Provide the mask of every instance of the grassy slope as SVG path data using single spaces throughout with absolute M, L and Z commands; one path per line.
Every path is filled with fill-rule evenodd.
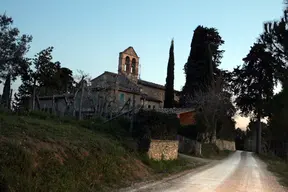
M 260 158 L 265 162 L 266 162 L 268 167 L 267 167 L 269 171 L 273 172 L 280 180 L 279 180 L 281 184 L 287 187 L 288 187 L 288 162 L 281 159 L 277 157 L 269 155 L 259 155 Z
M 115 135 L 119 136 L 124 133 L 118 132 L 114 132 L 116 124 L 105 127 L 89 122 L 66 121 L 55 118 L 47 118 L 43 115 L 38 117 L 33 116 L 18 116 L 0 113 L 0 191 L 35 191 L 39 192 L 44 191 L 75 191 L 79 192 L 84 191 L 104 191 L 129 185 L 133 182 L 142 180 L 148 178 L 154 178 L 155 174 L 162 176 L 198 166 L 197 162 L 186 161 L 181 159 L 175 161 L 159 162 L 150 160 L 145 156 L 128 152 L 123 146 L 123 137 L 116 139 Z M 86 128 L 94 129 L 93 131 Z
M 124 186 L 135 180 L 144 178 L 149 175 L 149 169 L 138 160 L 128 153 L 125 150 L 116 140 L 108 139 L 106 135 L 68 124 L 62 123 L 56 120 L 43 120 L 25 116 L 17 116 L 0 114 L 0 192 L 8 188 L 12 191 L 79 191 L 104 190 L 106 186 Z

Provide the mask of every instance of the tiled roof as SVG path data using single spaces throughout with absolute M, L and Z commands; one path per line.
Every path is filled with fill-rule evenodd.
M 151 87 L 165 90 L 165 86 L 151 82 L 139 79 L 138 82 L 138 84 Z
M 135 50 L 132 46 L 129 46 L 129 47 L 124 50 L 125 51 L 123 51 L 119 53 L 124 53 L 128 52 L 129 49 L 131 49 L 133 53 L 133 55 L 134 53 L 137 58 L 138 56 Z
M 140 87 L 136 84 L 130 80 L 123 74 L 119 74 L 111 72 L 105 71 L 103 74 L 92 80 L 90 81 L 93 81 L 100 77 L 100 76 L 104 75 L 108 75 L 110 76 L 112 81 L 115 82 L 116 82 L 116 77 L 117 79 L 118 89 L 122 91 L 134 93 L 138 94 L 142 93 L 140 91 Z
M 165 90 L 166 88 L 165 86 L 151 82 L 139 79 L 138 80 L 138 84 L 154 88 Z M 174 90 L 175 93 L 178 94 L 180 93 L 180 91 Z
M 156 110 L 154 111 L 164 113 L 171 114 L 179 114 L 195 111 L 195 109 L 193 108 L 159 108 L 157 109 L 143 109 L 146 110 Z
M 92 81 L 105 74 L 107 74 L 113 77 L 114 78 L 118 77 L 119 88 L 132 88 L 133 86 L 133 89 L 140 89 L 139 85 L 141 85 L 145 86 L 159 89 L 164 90 L 166 89 L 165 86 L 151 82 L 139 79 L 138 80 L 138 85 L 128 79 L 129 78 L 125 76 L 127 75 L 121 74 L 119 74 L 111 72 L 105 71 L 103 74 L 91 80 Z M 179 91 L 175 90 L 175 93 L 177 94 L 181 93 Z

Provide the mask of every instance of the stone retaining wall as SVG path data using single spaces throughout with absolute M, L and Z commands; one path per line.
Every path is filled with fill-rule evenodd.
M 234 141 L 230 141 L 217 139 L 216 142 L 216 146 L 221 150 L 225 150 L 234 151 L 236 150 L 235 143 Z
M 202 146 L 201 143 L 198 142 L 194 140 L 189 139 L 185 137 L 178 135 L 177 138 L 179 142 L 179 147 L 178 151 L 181 153 L 187 154 L 198 155 L 196 156 L 201 155 L 201 150 Z
M 179 142 L 175 140 L 151 140 L 150 146 L 148 151 L 148 155 L 150 159 L 159 160 L 174 160 L 178 158 L 178 150 Z

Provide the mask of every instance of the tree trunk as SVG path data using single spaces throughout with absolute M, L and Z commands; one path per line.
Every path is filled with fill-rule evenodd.
M 9 108 L 9 100 L 10 96 L 11 82 L 11 76 L 9 73 L 6 77 L 3 89 L 3 93 L 2 95 L 1 102 L 4 106 L 5 108 Z
M 210 143 L 215 144 L 216 142 L 216 128 L 214 128 L 213 132 L 212 130 L 211 136 Z
M 35 105 L 36 95 L 36 80 L 34 80 L 33 85 L 32 101 L 32 111 L 36 110 L 35 109 Z
M 261 120 L 261 116 L 260 112 L 257 116 L 258 126 L 257 135 L 256 139 L 257 137 L 256 141 L 257 139 L 256 148 L 256 152 L 257 154 L 261 154 L 261 150 L 262 148 L 261 143 L 262 137 L 261 133 L 262 134 Z
M 82 118 L 82 104 L 83 100 L 84 88 L 84 82 L 82 79 L 81 87 L 82 85 L 81 90 L 81 95 L 79 105 L 79 115 L 78 113 L 79 117 L 79 120 L 83 119 Z
M 13 91 L 14 90 L 10 89 L 10 93 L 9 100 L 8 109 L 11 109 L 12 103 L 12 97 Z

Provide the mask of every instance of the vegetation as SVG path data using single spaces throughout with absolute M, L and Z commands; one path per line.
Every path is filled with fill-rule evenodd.
M 199 91 L 206 92 L 209 88 L 211 84 L 212 80 L 213 73 L 218 71 L 217 67 L 218 67 L 224 51 L 219 49 L 224 42 L 218 32 L 216 28 L 211 28 L 199 26 L 195 30 L 192 40 L 190 54 L 188 58 L 187 62 L 184 67 L 184 69 L 186 76 L 186 82 L 183 88 L 181 96 L 181 102 L 182 106 L 186 106 L 186 97 L 192 96 Z M 211 69 L 210 62 L 212 62 L 212 67 Z
M 29 48 L 29 44 L 32 40 L 32 36 L 24 34 L 25 35 L 20 35 L 20 32 L 18 28 L 12 26 L 13 24 L 13 19 L 5 14 L 0 15 L 0 71 L 0 84 L 3 80 L 5 81 L 1 100 L 2 103 L 5 107 L 10 108 L 11 98 L 10 91 L 11 81 L 17 80 L 16 78 L 25 68 L 27 63 L 27 59 L 23 56 L 28 52 Z
M 133 130 L 133 136 L 139 143 L 139 147 L 141 151 L 148 151 L 150 144 L 151 139 L 170 140 L 175 140 L 177 135 L 177 132 L 180 126 L 180 124 L 179 120 L 176 115 L 177 114 L 167 114 L 154 111 L 149 111 L 141 110 L 136 114 L 135 119 L 135 128 L 137 128 Z
M 180 125 L 179 119 L 177 118 L 176 114 L 167 114 L 154 111 L 149 111 L 141 110 L 136 114 L 135 121 L 136 125 L 134 126 L 138 129 L 136 129 L 134 134 L 137 134 L 137 136 L 149 138 L 156 139 L 169 140 L 173 140 L 175 139 L 177 135 L 177 131 Z
M 153 172 L 160 173 L 172 173 L 191 167 L 183 158 L 176 161 L 156 162 L 136 153 L 139 147 L 143 151 L 147 151 L 150 139 L 176 139 L 177 133 L 204 143 L 202 149 L 203 157 L 210 158 L 222 158 L 228 155 L 228 151 L 219 151 L 215 144 L 216 139 L 235 140 L 237 149 L 245 149 L 245 141 L 252 138 L 253 134 L 257 133 L 257 152 L 272 152 L 279 157 L 287 158 L 288 144 L 287 122 L 288 114 L 288 66 L 288 40 L 287 17 L 288 7 L 285 7 L 284 16 L 278 21 L 264 23 L 264 30 L 243 60 L 243 64 L 237 67 L 231 72 L 220 69 L 221 60 L 224 52 L 221 48 L 224 42 L 217 29 L 212 27 L 197 26 L 193 35 L 190 52 L 187 62 L 184 66 L 186 81 L 181 92 L 180 103 L 181 107 L 192 107 L 196 109 L 196 125 L 181 127 L 178 119 L 175 114 L 166 114 L 141 110 L 135 115 L 134 129 L 132 135 L 128 129 L 130 125 L 126 118 L 118 118 L 105 124 L 107 116 L 112 117 L 112 111 L 119 108 L 116 101 L 116 95 L 110 91 L 117 85 L 117 79 L 109 85 L 100 84 L 88 90 L 89 80 L 83 72 L 78 82 L 73 76 L 72 70 L 62 67 L 60 61 L 55 61 L 52 55 L 54 47 L 49 47 L 39 52 L 32 58 L 27 58 L 26 54 L 29 50 L 32 36 L 20 33 L 19 29 L 13 26 L 13 19 L 4 14 L 0 16 L 0 81 L 4 86 L 0 104 L 5 108 L 5 112 L 0 113 L 0 153 L 1 157 L 0 164 L 0 191 L 97 191 L 127 185 L 133 181 L 147 177 Z M 57 95 L 73 95 L 72 101 L 66 102 L 67 108 L 73 107 L 73 117 L 57 118 L 52 109 L 51 115 L 35 113 L 38 96 Z M 172 40 L 170 48 L 167 70 L 165 100 L 164 107 L 169 108 L 174 107 L 174 41 Z M 251 117 L 251 121 L 246 132 L 239 129 L 235 130 L 235 122 L 233 118 L 236 113 L 235 103 L 241 114 Z M 96 118 L 96 114 L 90 120 L 82 120 L 81 110 L 86 103 L 92 103 L 91 106 L 101 118 Z M 11 85 L 18 76 L 22 79 L 11 111 Z M 273 165 L 274 159 L 266 159 L 271 169 L 276 171 L 283 170 L 283 176 L 287 176 L 284 162 L 279 160 Z M 81 92 L 78 114 L 79 120 L 74 119 L 76 115 L 75 99 L 78 92 Z M 282 86 L 281 92 L 275 95 L 274 88 L 280 82 Z M 86 100 L 83 101 L 84 89 L 87 89 Z M 94 100 L 106 100 L 101 105 Z M 268 118 L 267 124 L 260 121 L 264 118 Z M 124 107 L 129 107 L 131 103 L 127 102 Z M 232 95 L 236 98 L 233 104 Z M 110 109 L 109 113 L 103 109 Z M 29 100 L 33 101 L 31 106 Z
M 167 69 L 167 74 L 165 88 L 165 93 L 164 108 L 172 108 L 174 104 L 174 68 L 175 64 L 174 59 L 174 40 L 172 40 L 171 43 L 169 54 L 169 59 Z
M 209 144 L 202 144 L 202 157 L 205 158 L 209 159 L 220 160 L 226 158 L 230 153 L 231 155 L 231 151 L 225 150 L 219 150 L 219 149 L 215 144 L 211 144 L 207 143 Z
M 268 170 L 275 174 L 280 180 L 279 181 L 282 185 L 288 187 L 288 171 L 287 160 L 286 162 L 282 159 L 276 156 L 270 154 L 268 155 L 259 155 L 260 158 L 266 162 L 268 166 Z
M 147 159 L 147 155 L 140 155 L 134 152 L 128 152 L 131 146 L 121 140 L 128 137 L 125 127 L 127 122 L 123 119 L 114 124 L 102 124 L 100 119 L 80 121 L 66 118 L 60 119 L 52 115 L 48 115 L 44 113 L 33 113 L 18 115 L 13 114 L 10 112 L 2 112 L 0 115 L 0 153 L 1 157 L 0 164 L 0 181 L 1 191 L 103 191 L 117 187 L 123 187 L 129 185 L 133 182 L 151 178 L 155 174 L 169 174 L 195 167 L 197 162 L 188 162 L 181 159 L 173 161 L 155 161 Z
M 3 187 L 10 191 L 71 191 L 80 191 L 103 190 L 108 186 L 124 186 L 128 182 L 138 178 L 139 179 L 149 173 L 148 169 L 144 166 L 125 150 L 116 140 L 112 140 L 99 132 L 97 133 L 77 126 L 69 123 L 65 123 L 54 119 L 42 119 L 29 116 L 17 116 L 9 114 L 0 114 L 1 122 L 0 120 L 1 145 L 0 152 L 2 157 L 0 161 L 1 173 L 1 183 Z
M 287 109 L 288 109 L 286 92 L 287 86 L 287 77 L 288 72 L 287 63 L 288 34 L 287 23 L 287 8 L 285 8 L 284 15 L 280 21 L 268 22 L 264 23 L 264 31 L 258 38 L 256 43 L 252 46 L 250 51 L 244 59 L 244 64 L 240 67 L 235 68 L 233 72 L 233 85 L 236 96 L 236 104 L 244 115 L 252 116 L 248 131 L 246 135 L 247 138 L 251 138 L 251 133 L 254 131 L 257 135 L 257 152 L 272 152 L 279 156 L 286 157 L 288 149 L 286 145 L 288 144 L 286 129 Z M 275 95 L 273 90 L 279 81 L 282 85 L 282 91 Z M 268 125 L 259 122 L 265 117 L 268 117 Z
M 150 159 L 149 158 L 147 155 L 142 155 L 142 162 L 146 165 L 152 168 L 154 171 L 155 172 L 159 174 L 162 174 L 162 176 L 169 174 L 180 172 L 185 170 L 194 168 L 198 166 L 203 165 L 203 163 L 195 161 L 191 161 L 191 159 L 179 158 L 176 160 L 158 161 Z

